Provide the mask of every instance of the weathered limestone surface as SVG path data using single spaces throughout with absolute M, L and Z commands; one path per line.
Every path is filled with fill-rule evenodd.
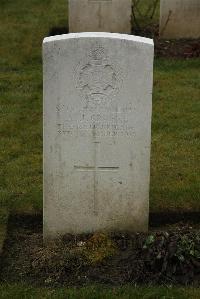
M 110 32 L 127 33 L 131 33 L 131 10 L 132 0 L 69 0 L 69 32 Z
M 43 46 L 44 81 L 44 238 L 52 238 L 67 233 L 80 233 L 101 230 L 112 231 L 117 230 L 146 231 L 148 227 L 149 183 L 151 131 L 152 84 L 153 64 L 153 43 L 150 39 L 122 34 L 102 33 L 78 33 L 45 38 Z
M 200 0 L 160 0 L 160 36 L 164 38 L 170 38 L 174 39 L 179 38 L 200 38 Z

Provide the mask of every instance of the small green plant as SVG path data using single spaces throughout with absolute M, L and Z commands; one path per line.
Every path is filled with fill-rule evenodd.
M 143 249 L 145 249 L 149 247 L 150 245 L 154 243 L 155 239 L 154 235 L 149 235 L 146 239 L 144 245 L 143 244 Z
M 188 258 L 193 257 L 199 259 L 200 259 L 200 235 L 198 234 L 192 239 L 188 237 L 190 236 L 186 235 L 180 236 L 180 240 L 177 243 L 177 249 L 175 255 L 179 260 L 183 262 Z
M 171 233 L 161 232 L 163 233 L 155 233 L 155 235 L 150 235 L 145 239 L 143 244 L 140 258 L 143 259 L 144 264 L 144 268 L 151 273 L 160 273 L 160 278 L 166 279 L 172 281 L 177 279 L 181 283 L 186 284 L 190 282 L 196 274 L 200 273 L 200 232 L 193 232 L 191 231 L 183 233 L 179 231 Z

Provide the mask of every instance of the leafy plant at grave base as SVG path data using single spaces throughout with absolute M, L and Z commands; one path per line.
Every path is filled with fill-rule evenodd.
M 64 285 L 81 285 L 87 283 L 104 283 L 112 285 L 120 285 L 125 283 L 152 284 L 179 284 L 186 285 L 199 283 L 200 275 L 200 231 L 196 231 L 190 228 L 181 227 L 167 232 L 156 232 L 148 234 L 140 233 L 131 234 L 129 233 L 113 233 L 109 235 L 101 233 L 77 235 L 66 234 L 63 238 L 56 241 L 52 241 L 45 245 L 43 245 L 42 233 L 31 233 L 22 229 L 13 233 L 8 243 L 7 254 L 5 255 L 2 276 L 5 280 L 14 282 L 24 280 L 35 285 L 57 286 Z
M 156 238 L 152 235 L 150 235 L 146 238 L 145 243 L 143 246 L 144 250 L 146 248 L 148 248 L 148 246 L 154 243 L 155 239 Z
M 195 275 L 200 274 L 200 232 L 193 233 L 191 232 L 187 232 L 182 234 L 178 231 L 174 233 L 157 233 L 154 235 L 149 235 L 145 240 L 142 247 L 142 251 L 140 253 L 140 257 L 143 261 L 144 271 L 150 273 L 155 276 L 155 279 L 159 280 L 174 281 L 180 283 L 187 284 L 192 281 Z M 155 275 L 157 273 L 160 275 Z
M 200 259 L 200 245 L 198 249 L 196 243 L 200 243 L 200 235 L 197 235 L 196 238 L 192 239 L 189 238 L 188 235 L 185 235 L 181 236 L 179 241 L 177 245 L 177 248 L 176 255 L 180 261 L 185 261 L 186 257 L 193 257 L 199 259 Z

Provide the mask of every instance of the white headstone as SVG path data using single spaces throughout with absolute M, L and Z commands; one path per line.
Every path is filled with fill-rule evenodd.
M 160 36 L 164 38 L 170 38 L 174 39 L 179 38 L 200 38 L 200 0 L 160 0 Z
M 69 16 L 69 32 L 112 32 L 127 33 L 131 33 L 131 10 L 132 0 L 69 0 L 69 10 L 68 8 Z
M 78 33 L 45 38 L 43 44 L 44 82 L 44 237 L 49 238 L 68 233 L 82 233 L 100 230 L 113 231 L 117 230 L 146 231 L 148 226 L 149 185 L 151 130 L 152 84 L 153 62 L 153 41 L 146 38 L 126 35 L 107 33 Z

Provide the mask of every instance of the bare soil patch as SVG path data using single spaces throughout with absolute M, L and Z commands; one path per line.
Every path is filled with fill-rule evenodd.
M 189 223 L 185 224 L 181 223 L 166 226 L 161 229 L 153 228 L 147 233 L 138 233 L 132 234 L 124 232 L 107 235 L 101 232 L 93 234 L 77 235 L 65 235 L 62 239 L 52 242 L 47 245 L 43 245 L 42 232 L 42 216 L 35 217 L 20 215 L 10 217 L 8 228 L 8 237 L 6 241 L 1 259 L 1 281 L 14 282 L 24 281 L 33 285 L 40 286 L 76 286 L 94 283 L 101 283 L 111 285 L 120 285 L 128 283 L 141 284 L 199 285 L 200 281 L 200 228 L 199 224 Z
M 144 27 L 146 28 L 136 29 L 134 30 L 133 34 L 154 39 L 155 51 L 155 55 L 156 57 L 177 58 L 195 58 L 200 57 L 200 39 L 163 39 L 159 37 L 159 25 L 157 24 L 151 24 L 151 25 Z
M 166 57 L 171 58 L 169 57 L 180 58 L 195 58 L 200 57 L 200 39 L 192 40 L 187 39 L 173 40 L 163 40 L 159 38 L 155 38 L 154 43 L 155 41 L 155 55 L 158 57 Z

